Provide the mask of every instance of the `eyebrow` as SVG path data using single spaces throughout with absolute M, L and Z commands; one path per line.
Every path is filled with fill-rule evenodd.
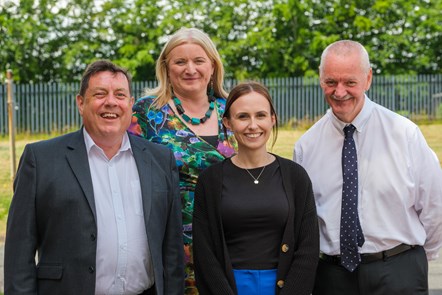
M 129 89 L 122 87 L 120 88 L 115 89 L 115 91 L 129 91 Z
M 90 90 L 95 91 L 102 91 L 109 92 L 109 90 L 107 88 L 99 86 L 91 88 L 90 89 Z M 129 89 L 122 87 L 116 89 L 112 92 L 120 91 L 127 92 L 125 91 L 129 92 Z
M 235 115 L 248 114 L 246 115 L 251 114 L 263 114 L 261 113 L 269 114 L 269 111 L 265 110 L 259 110 L 261 111 L 253 112 L 247 112 L 247 111 L 235 113 L 237 114 Z
M 107 89 L 103 87 L 97 86 L 98 87 L 89 88 L 90 90 L 95 91 L 99 90 L 104 91 L 108 92 L 107 91 Z

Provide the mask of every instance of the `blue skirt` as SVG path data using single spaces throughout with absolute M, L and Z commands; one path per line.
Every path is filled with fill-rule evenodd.
M 238 295 L 275 295 L 277 273 L 277 269 L 263 270 L 253 270 L 233 269 L 237 289 Z

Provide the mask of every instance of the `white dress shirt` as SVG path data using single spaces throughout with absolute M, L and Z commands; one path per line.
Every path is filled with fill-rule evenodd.
M 363 108 L 352 123 L 357 129 L 354 135 L 357 150 L 359 179 L 358 210 L 365 241 L 360 253 L 374 253 L 390 249 L 402 243 L 424 246 L 429 260 L 438 258 L 438 249 L 442 246 L 442 171 L 436 155 L 427 144 L 418 126 L 409 120 L 371 101 L 367 96 Z M 295 145 L 294 160 L 306 169 L 312 181 L 320 228 L 320 248 L 323 253 L 330 255 L 338 255 L 340 251 L 339 235 L 342 192 L 342 178 L 341 155 L 344 138 L 343 128 L 347 125 L 339 120 L 330 109 L 322 118 L 303 135 Z
M 84 128 L 84 136 L 92 179 L 98 228 L 97 239 L 96 272 L 96 295 L 128 295 L 139 294 L 153 285 L 153 271 L 146 233 L 139 176 L 127 133 L 125 134 L 120 150 L 112 159 L 108 159 L 103 150 L 95 144 Z

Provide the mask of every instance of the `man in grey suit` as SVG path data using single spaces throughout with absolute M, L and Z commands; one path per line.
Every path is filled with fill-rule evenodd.
M 131 79 L 128 73 L 110 62 L 102 60 L 91 64 L 84 73 L 76 100 L 84 125 L 79 131 L 45 141 L 29 144 L 25 147 L 14 183 L 14 194 L 9 212 L 5 245 L 5 295 L 45 294 L 82 295 L 183 294 L 183 263 L 181 223 L 181 207 L 178 190 L 178 175 L 173 155 L 169 149 L 130 135 L 126 131 L 130 123 L 134 100 L 131 94 Z

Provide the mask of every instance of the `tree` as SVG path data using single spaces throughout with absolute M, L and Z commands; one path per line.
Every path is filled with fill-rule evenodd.
M 225 65 L 227 78 L 245 79 L 269 77 L 316 76 L 322 50 L 331 42 L 341 39 L 352 39 L 360 42 L 367 48 L 376 74 L 427 74 L 442 73 L 442 17 L 442 0 L 327 0 L 216 0 L 169 0 L 165 1 L 143 0 L 102 0 L 98 1 L 82 0 L 63 1 L 51 0 L 0 0 L 0 34 L 0 64 L 2 75 L 7 68 L 13 69 L 15 80 L 23 83 L 45 81 L 77 81 L 88 63 L 96 59 L 105 58 L 129 69 L 136 81 L 155 79 L 155 63 L 168 36 L 183 26 L 200 28 L 208 34 L 217 46 Z
M 361 42 L 368 50 L 374 70 L 378 74 L 390 75 L 394 74 L 435 73 L 441 73 L 441 50 L 440 46 L 441 42 L 441 21 L 440 12 L 442 8 L 442 1 L 420 0 L 409 1 L 401 0 L 367 0 L 345 1 L 335 0 L 324 3 L 314 0 L 311 4 L 311 29 L 314 33 L 313 40 L 314 44 L 328 43 L 341 39 L 350 39 Z
M 43 0 L 36 3 L 22 0 L 18 3 L 11 1 L 6 1 L 1 7 L 0 21 L 2 37 L 0 40 L 0 53 L 2 69 L 9 68 L 13 69 L 15 79 L 18 81 L 28 82 L 37 81 L 50 81 L 58 72 L 62 66 L 60 52 L 58 48 L 60 40 L 57 36 L 57 29 L 60 25 L 60 19 L 54 17 L 52 10 L 55 6 L 57 1 L 53 0 Z

